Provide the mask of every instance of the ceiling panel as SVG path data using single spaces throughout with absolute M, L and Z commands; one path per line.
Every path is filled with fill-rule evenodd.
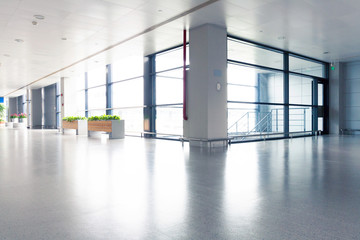
M 360 4 L 358 0 L 331 0 L 327 1 L 309 0 L 224 0 L 218 1 L 180 18 L 173 19 L 180 14 L 206 2 L 206 0 L 120 0 L 0 0 L 0 96 L 5 95 L 32 82 L 81 60 L 85 61 L 53 76 L 52 78 L 69 75 L 83 71 L 96 62 L 105 64 L 130 54 L 147 55 L 182 43 L 182 29 L 195 27 L 207 23 L 215 24 L 226 27 L 230 34 L 246 39 L 327 61 L 346 61 L 356 59 L 360 56 L 358 41 L 360 37 L 360 30 L 357 26 Z M 41 14 L 45 16 L 45 20 L 35 20 L 34 14 Z M 40 87 L 48 82 L 42 81 L 33 86 Z M 24 39 L 23 43 L 14 42 L 17 38 Z M 88 58 L 95 53 L 99 56 Z M 103 52 L 108 46 L 112 49 Z M 33 26 L 34 19 L 37 23 Z

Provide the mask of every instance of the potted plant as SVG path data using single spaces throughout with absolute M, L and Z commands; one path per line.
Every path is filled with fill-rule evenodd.
M 0 125 L 1 129 L 3 127 L 5 127 L 5 121 L 4 120 L 0 118 Z
M 18 115 L 16 114 L 11 114 L 10 117 L 11 121 L 15 123 L 18 123 Z
M 20 113 L 18 116 L 19 122 L 21 123 L 25 123 L 26 126 L 27 124 L 27 114 L 23 113 Z
M 106 132 L 110 133 L 109 139 L 119 138 L 124 138 L 125 135 L 124 120 L 121 120 L 120 116 L 114 115 L 103 115 L 101 116 L 93 116 L 88 118 L 88 131 L 99 131 Z
M 62 123 L 62 130 L 64 134 L 65 129 L 75 129 L 77 135 L 86 135 L 88 134 L 87 123 L 87 118 L 85 117 L 74 116 L 70 116 L 68 117 L 64 117 Z

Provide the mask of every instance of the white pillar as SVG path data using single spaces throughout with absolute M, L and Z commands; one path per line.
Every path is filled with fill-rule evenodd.
M 215 141 L 210 143 L 205 140 L 223 139 L 227 138 L 227 34 L 226 29 L 215 25 L 207 24 L 190 30 L 189 42 L 190 58 L 190 70 L 188 76 L 187 99 L 188 103 L 187 110 L 188 120 L 184 122 L 184 136 L 190 138 L 190 146 L 212 146 L 223 145 L 224 141 Z M 197 141 L 191 141 L 191 139 L 203 139 L 203 142 Z

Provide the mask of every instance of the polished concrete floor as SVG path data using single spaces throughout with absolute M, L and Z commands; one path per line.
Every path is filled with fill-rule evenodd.
M 128 137 L 124 140 L 109 140 L 97 138 L 78 137 L 70 134 L 62 135 L 52 130 L 30 130 L 0 129 L 0 239 L 18 240 L 39 239 L 167 239 L 219 240 L 224 239 L 264 240 L 299 239 L 360 239 L 360 137 L 344 136 L 330 136 L 238 144 L 230 146 L 227 150 L 208 151 L 181 146 L 179 142 Z

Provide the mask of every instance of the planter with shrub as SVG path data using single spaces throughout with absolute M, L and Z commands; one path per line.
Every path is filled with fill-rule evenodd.
M 88 118 L 88 131 L 98 131 L 105 132 L 109 133 L 109 138 L 112 139 L 120 139 L 124 138 L 125 134 L 125 121 L 120 119 L 120 117 L 116 115 L 104 115 L 100 116 L 93 116 Z
M 86 135 L 88 134 L 87 125 L 87 118 L 85 117 L 72 116 L 68 117 L 64 117 L 62 123 L 62 129 L 64 134 L 65 129 L 72 129 L 76 130 L 76 134 L 79 135 Z

